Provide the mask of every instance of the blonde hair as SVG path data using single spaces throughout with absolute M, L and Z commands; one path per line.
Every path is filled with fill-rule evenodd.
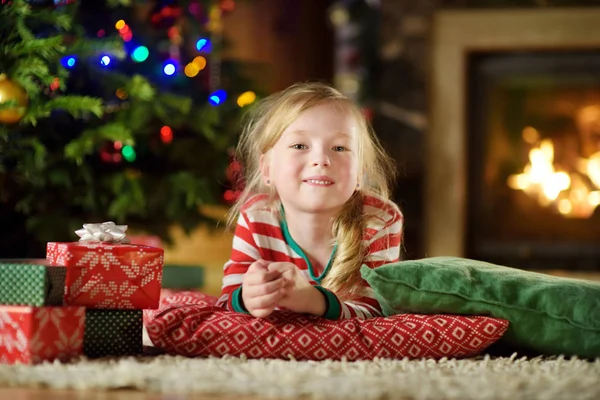
M 244 204 L 253 196 L 266 193 L 270 211 L 279 212 L 281 204 L 274 189 L 264 184 L 261 176 L 260 157 L 274 146 L 286 128 L 296 120 L 304 111 L 323 104 L 334 104 L 350 114 L 355 120 L 358 126 L 358 152 L 359 170 L 365 178 L 361 180 L 360 189 L 353 194 L 333 222 L 332 233 L 337 249 L 331 268 L 321 284 L 345 299 L 361 295 L 357 290 L 361 279 L 359 270 L 366 251 L 363 244 L 363 233 L 369 216 L 363 213 L 363 202 L 365 194 L 389 199 L 391 185 L 395 176 L 395 163 L 385 152 L 360 109 L 351 101 L 337 90 L 325 84 L 313 82 L 295 84 L 258 102 L 246 116 L 247 120 L 236 150 L 236 158 L 243 164 L 245 188 L 236 202 L 230 210 L 228 220 L 229 228 L 234 225 Z

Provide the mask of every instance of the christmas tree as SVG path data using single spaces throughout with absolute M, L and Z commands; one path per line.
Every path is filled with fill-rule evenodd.
M 187 231 L 210 219 L 201 212 L 201 205 L 220 203 L 228 183 L 225 172 L 230 160 L 228 155 L 239 131 L 242 108 L 256 99 L 248 81 L 243 78 L 238 64 L 222 60 L 222 15 L 235 7 L 232 0 L 211 1 L 51 0 L 2 0 L 0 7 L 0 154 L 0 224 L 6 229 L 0 244 L 0 257 L 39 256 L 46 241 L 73 241 L 73 232 L 86 222 L 114 221 L 140 231 L 157 235 L 168 242 L 170 228 L 177 224 Z

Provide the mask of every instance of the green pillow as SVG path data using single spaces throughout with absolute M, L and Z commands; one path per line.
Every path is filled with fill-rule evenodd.
M 420 313 L 427 314 L 444 313 L 466 315 L 486 315 L 510 321 L 509 329 L 500 340 L 506 344 L 547 354 L 575 355 L 588 358 L 600 357 L 600 283 L 559 277 L 496 265 L 474 260 L 452 257 L 436 257 L 388 264 L 375 269 L 363 265 L 361 269 L 362 276 L 374 290 L 385 315 L 401 313 Z

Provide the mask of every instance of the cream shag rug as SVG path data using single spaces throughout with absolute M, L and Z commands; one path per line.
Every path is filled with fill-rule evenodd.
M 91 389 L 107 390 L 121 388 L 130 388 L 162 393 L 253 395 L 262 398 L 290 398 L 302 396 L 314 399 L 505 399 L 600 399 L 600 358 L 590 362 L 579 359 L 551 358 L 518 358 L 514 356 L 493 358 L 487 355 L 476 359 L 408 360 L 390 360 L 384 359 L 367 362 L 304 362 L 277 360 L 247 360 L 243 358 L 223 358 L 191 359 L 178 356 L 161 355 L 156 357 L 124 358 L 113 360 L 80 360 L 70 364 L 48 363 L 35 366 L 0 365 L 0 386 L 69 388 L 82 390 Z

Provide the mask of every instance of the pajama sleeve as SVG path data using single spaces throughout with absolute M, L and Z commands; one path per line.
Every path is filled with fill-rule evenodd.
M 247 219 L 243 211 L 239 216 L 234 235 L 230 259 L 224 264 L 224 275 L 222 285 L 221 294 L 218 300 L 217 305 L 225 308 L 230 311 L 247 312 L 243 304 L 241 294 L 241 287 L 244 275 L 252 263 L 261 258 L 259 249 L 256 244 Z

